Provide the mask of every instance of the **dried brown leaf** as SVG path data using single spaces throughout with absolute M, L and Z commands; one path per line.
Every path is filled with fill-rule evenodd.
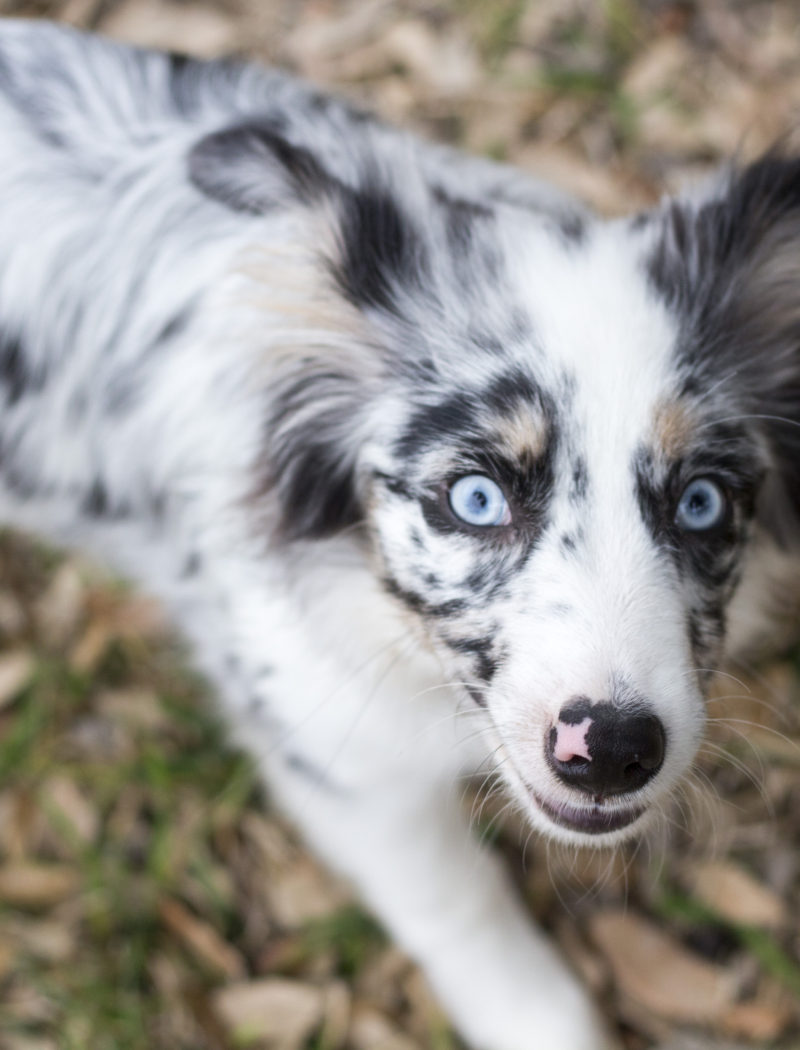
M 350 1040 L 354 1050 L 421 1050 L 420 1044 L 393 1025 L 386 1016 L 370 1008 L 358 1005 L 355 1010 L 351 1027 Z
M 174 933 L 193 956 L 211 972 L 230 979 L 241 978 L 246 972 L 245 962 L 240 952 L 224 940 L 216 930 L 207 922 L 195 916 L 182 904 L 173 898 L 163 898 L 159 905 L 159 915 L 167 927 Z
M 327 1050 L 337 1050 L 344 1045 L 348 1035 L 352 1006 L 350 989 L 344 981 L 333 981 L 324 988 L 323 1019 L 321 1033 L 319 1039 L 319 1045 Z
M 34 608 L 35 620 L 41 640 L 48 648 L 58 649 L 64 646 L 77 631 L 84 615 L 87 596 L 87 588 L 75 564 L 66 561 L 56 571 L 45 591 L 39 598 Z
M 75 782 L 64 774 L 56 774 L 45 781 L 40 794 L 40 800 L 45 813 L 55 818 L 55 823 L 65 822 L 69 829 L 69 835 L 84 845 L 94 842 L 98 834 L 100 825 L 100 817 L 96 804 L 79 789 Z M 61 829 L 57 825 L 56 832 Z
M 12 971 L 17 953 L 12 945 L 4 941 L 0 941 L 0 981 L 4 980 Z
M 18 949 L 38 959 L 52 963 L 64 963 L 74 955 L 77 945 L 76 931 L 72 922 L 51 918 L 35 919 L 20 916 L 13 918 L 4 918 L 5 930 L 9 938 Z
M 6 638 L 14 638 L 24 630 L 27 618 L 22 605 L 11 590 L 0 590 L 0 633 Z
M 113 8 L 111 15 L 103 22 L 103 31 L 111 36 L 140 46 L 170 49 L 204 58 L 219 57 L 234 50 L 239 42 L 236 21 L 218 7 L 194 2 L 190 4 L 171 3 L 166 0 L 132 0 Z
M 28 650 L 16 650 L 16 651 L 0 654 L 0 709 L 10 704 L 19 694 L 31 679 L 35 666 L 35 661 L 32 653 Z
M 734 1004 L 721 1016 L 720 1027 L 725 1033 L 734 1037 L 746 1039 L 760 1046 L 770 1043 L 784 1032 L 795 1017 L 796 1011 L 788 1000 L 778 1001 L 755 1000 L 755 1001 Z
M 704 861 L 691 866 L 687 876 L 690 889 L 697 898 L 721 916 L 735 923 L 775 928 L 781 926 L 787 918 L 786 905 L 777 893 L 760 882 L 747 870 L 730 860 Z
M 265 887 L 265 893 L 270 911 L 279 924 L 287 929 L 295 929 L 312 920 L 323 918 L 340 909 L 350 898 L 350 894 L 331 877 L 322 871 L 318 865 L 305 856 L 297 856 L 293 863 L 273 869 Z
M 591 936 L 608 961 L 619 991 L 655 1014 L 679 1023 L 709 1024 L 718 1020 L 733 1002 L 737 991 L 737 980 L 730 972 L 706 962 L 691 953 L 669 935 L 650 922 L 636 915 L 619 910 L 609 910 L 595 914 L 590 921 Z
M 213 996 L 214 1010 L 227 1031 L 236 1039 L 260 1039 L 281 1050 L 298 1050 L 322 1021 L 324 1012 L 324 993 L 317 987 L 281 978 L 266 978 L 229 985 L 219 990 Z
M 0 866 L 0 901 L 19 907 L 28 908 L 37 908 L 51 906 L 73 895 L 80 888 L 81 881 L 78 872 L 74 869 L 65 865 L 48 865 L 30 862 L 15 862 Z

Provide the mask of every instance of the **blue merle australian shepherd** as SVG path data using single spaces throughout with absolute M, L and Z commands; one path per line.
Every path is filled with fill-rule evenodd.
M 0 22 L 0 504 L 3 521 L 100 554 L 164 599 L 219 691 L 238 738 L 254 751 L 275 796 L 322 857 L 350 878 L 399 942 L 420 962 L 461 1033 L 479 1050 L 595 1050 L 610 1045 L 584 991 L 524 912 L 496 858 L 473 842 L 453 786 L 465 770 L 489 761 L 532 826 L 563 843 L 612 845 L 641 830 L 688 771 L 704 729 L 704 686 L 724 657 L 789 643 L 797 619 L 800 572 L 800 160 L 778 153 L 630 220 L 601 221 L 558 192 L 509 169 L 415 140 L 282 74 L 233 63 L 204 63 L 128 48 L 48 24 Z M 457 712 L 469 711 L 468 732 L 454 730 Z

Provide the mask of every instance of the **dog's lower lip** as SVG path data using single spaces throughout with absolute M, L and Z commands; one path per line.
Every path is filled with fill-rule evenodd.
M 560 826 L 589 835 L 596 835 L 613 832 L 628 826 L 640 817 L 645 810 L 641 807 L 632 807 L 624 809 L 610 809 L 601 804 L 596 804 L 585 808 L 564 803 L 554 804 L 549 802 L 536 793 L 532 792 L 533 799 L 549 819 Z

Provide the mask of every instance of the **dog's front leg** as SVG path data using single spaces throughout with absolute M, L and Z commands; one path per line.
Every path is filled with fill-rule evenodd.
M 533 926 L 496 857 L 473 841 L 456 807 L 451 789 L 420 779 L 420 771 L 409 767 L 404 780 L 338 792 L 332 783 L 292 782 L 292 777 L 282 774 L 277 785 L 285 806 L 317 851 L 356 883 L 361 894 L 397 940 L 421 964 L 454 1023 L 474 1047 L 484 1050 L 596 1050 L 610 1045 L 588 999 L 553 948 Z
M 224 612 L 212 634 L 222 655 L 216 676 L 240 739 L 256 757 L 278 802 L 322 859 L 349 879 L 395 940 L 421 965 L 455 1025 L 476 1050 L 600 1050 L 607 1047 L 604 1029 L 586 994 L 553 947 L 535 927 L 495 855 L 475 841 L 460 803 L 459 770 L 473 758 L 458 741 L 453 724 L 455 703 L 434 657 L 428 657 L 382 598 L 373 577 L 342 554 L 330 564 L 305 565 L 305 572 L 286 587 L 279 576 L 264 580 L 259 566 L 238 565 L 219 575 L 226 597 L 215 605 Z M 201 645 L 209 639 L 209 624 L 201 619 L 190 632 Z

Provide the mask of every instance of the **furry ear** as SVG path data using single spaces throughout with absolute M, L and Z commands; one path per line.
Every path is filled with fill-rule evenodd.
M 280 124 L 266 120 L 248 121 L 222 129 L 206 136 L 193 146 L 188 157 L 188 168 L 190 181 L 205 195 L 239 212 L 260 215 L 288 200 L 311 204 L 340 185 L 309 150 L 292 144 L 280 134 Z
M 667 214 L 661 241 L 651 261 L 650 275 L 683 321 L 682 355 L 685 372 L 692 382 L 699 378 L 701 390 L 714 388 L 729 399 L 733 412 L 766 437 L 775 469 L 765 485 L 762 508 L 766 523 L 785 543 L 800 544 L 800 159 L 773 153 L 729 176 L 718 195 L 696 207 L 675 204 Z
M 401 360 L 386 353 L 377 332 L 376 314 L 384 320 L 383 339 L 392 320 L 408 324 L 403 305 L 416 296 L 417 303 L 432 293 L 428 246 L 423 233 L 391 187 L 391 174 L 382 175 L 371 161 L 365 161 L 358 185 L 346 185 L 330 174 L 310 151 L 285 140 L 278 125 L 251 121 L 208 135 L 195 145 L 188 158 L 192 183 L 206 195 L 239 212 L 258 216 L 292 201 L 303 206 L 294 229 L 297 243 L 281 245 L 279 253 L 254 246 L 253 259 L 247 270 L 264 324 L 258 338 L 269 345 L 271 413 L 267 421 L 263 465 L 256 488 L 256 496 L 277 495 L 281 516 L 280 533 L 287 538 L 320 538 L 357 523 L 362 516 L 357 470 L 360 449 L 370 435 L 369 420 L 385 396 L 386 382 L 403 367 Z
M 263 346 L 263 365 L 266 389 L 263 448 L 258 460 L 253 494 L 257 504 L 278 509 L 277 536 L 286 540 L 322 538 L 357 524 L 363 519 L 362 493 L 359 472 L 362 448 L 374 433 L 375 417 L 387 397 L 387 383 L 391 378 L 385 349 L 365 315 L 340 294 L 323 245 L 331 240 L 328 214 L 312 213 L 297 228 L 301 241 L 274 252 L 256 250 L 244 271 L 251 282 L 252 300 L 261 319 L 256 336 Z

